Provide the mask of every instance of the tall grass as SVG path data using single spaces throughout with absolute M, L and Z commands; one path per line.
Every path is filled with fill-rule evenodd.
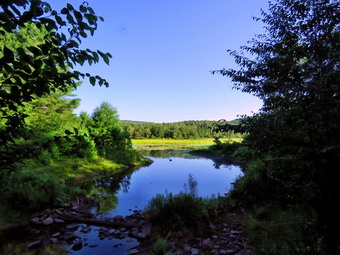
M 191 232 L 195 232 L 203 235 L 210 232 L 209 222 L 217 216 L 218 202 L 218 198 L 203 198 L 197 196 L 197 182 L 193 176 L 189 175 L 188 183 L 184 185 L 184 191 L 174 195 L 174 194 L 166 192 L 165 194 L 158 194 L 150 200 L 145 211 L 147 218 L 155 225 L 159 227 L 161 234 L 166 234 L 170 231 L 180 232 L 185 235 Z

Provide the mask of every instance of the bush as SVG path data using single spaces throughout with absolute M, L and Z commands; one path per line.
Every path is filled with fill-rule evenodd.
M 3 177 L 3 180 L 0 186 L 2 197 L 2 203 L 7 205 L 8 208 L 24 211 L 33 211 L 45 208 L 51 206 L 61 206 L 73 195 L 78 192 L 76 188 L 70 188 L 54 179 L 43 175 L 41 175 L 16 171 L 16 172 Z
M 285 209 L 273 204 L 268 205 L 257 208 L 252 215 L 253 216 L 247 218 L 245 224 L 247 228 L 247 235 L 256 250 L 256 254 L 262 255 L 280 254 L 280 255 L 321 254 L 318 248 L 318 241 L 316 229 L 316 217 L 314 211 L 308 211 L 301 207 L 292 207 Z
M 165 239 L 161 238 L 158 238 L 153 245 L 153 247 L 150 253 L 150 255 L 165 255 L 169 254 L 168 251 L 169 251 L 169 247 Z
M 175 195 L 167 192 L 164 194 L 158 194 L 150 200 L 145 212 L 150 221 L 154 224 L 160 227 L 163 234 L 165 234 L 170 231 L 182 231 L 183 233 L 194 232 L 192 231 L 202 234 L 206 233 L 210 231 L 209 225 L 210 221 L 216 217 L 218 205 L 218 199 L 214 198 L 208 199 L 201 198 L 196 196 L 197 188 L 197 181 L 191 176 L 189 176 L 188 185 L 185 186 L 188 190 Z

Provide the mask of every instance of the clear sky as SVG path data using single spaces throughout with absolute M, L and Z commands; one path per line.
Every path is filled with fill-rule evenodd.
M 87 0 L 98 16 L 104 16 L 105 21 L 100 23 L 94 36 L 83 40 L 82 47 L 111 53 L 113 57 L 109 66 L 102 62 L 96 65 L 80 67 L 79 70 L 106 78 L 110 84 L 109 88 L 97 86 L 93 87 L 85 80 L 76 93 L 81 100 L 81 104 L 77 112 L 84 111 L 90 113 L 104 101 L 108 102 L 118 110 L 121 119 L 157 122 L 170 122 L 188 120 L 215 120 L 224 119 L 231 120 L 236 118 L 238 114 L 250 114 L 257 111 L 263 104 L 260 100 L 250 95 L 231 89 L 232 85 L 230 79 L 217 75 L 212 75 L 210 71 L 225 68 L 235 67 L 234 60 L 227 53 L 228 49 L 237 50 L 255 35 L 263 32 L 263 24 L 252 19 L 253 16 L 260 16 L 260 9 L 267 9 L 267 0 L 95 0 Z M 76 7 L 84 1 L 73 0 L 50 0 L 52 8 L 59 9 L 69 2 Z

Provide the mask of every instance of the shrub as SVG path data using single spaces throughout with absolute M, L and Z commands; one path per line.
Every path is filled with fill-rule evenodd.
M 178 194 L 174 195 L 172 193 L 158 194 L 150 200 L 145 212 L 150 221 L 159 226 L 163 234 L 165 234 L 170 231 L 181 231 L 185 233 L 194 231 L 203 234 L 210 231 L 209 224 L 216 216 L 218 205 L 218 199 L 216 198 L 207 199 L 196 196 L 197 188 L 197 181 L 191 176 L 189 176 L 188 185 L 185 186 L 187 190 Z
M 73 195 L 78 192 L 76 188 L 70 188 L 64 184 L 62 184 L 53 178 L 42 175 L 17 171 L 16 172 L 3 177 L 3 180 L 0 186 L 2 197 L 2 203 L 6 204 L 10 208 L 25 211 L 32 211 L 42 209 L 49 206 L 60 206 L 69 199 Z
M 307 210 L 301 207 L 296 206 L 285 209 L 273 204 L 266 204 L 268 205 L 257 208 L 252 215 L 246 219 L 245 224 L 247 228 L 247 235 L 256 250 L 256 254 L 262 255 L 280 254 L 280 255 L 321 254 L 318 245 L 318 241 L 316 229 L 316 219 L 315 212 Z
M 165 239 L 161 238 L 158 238 L 153 245 L 153 247 L 150 253 L 150 255 L 165 255 L 169 254 L 168 251 L 169 251 L 169 247 Z

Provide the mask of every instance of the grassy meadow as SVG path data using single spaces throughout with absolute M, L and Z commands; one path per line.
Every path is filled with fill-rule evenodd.
M 133 147 L 137 150 L 190 150 L 203 149 L 207 148 L 212 145 L 214 145 L 214 138 L 206 138 L 204 139 L 140 139 L 136 139 L 132 140 Z M 223 138 L 219 140 L 222 142 L 241 142 L 242 138 Z

